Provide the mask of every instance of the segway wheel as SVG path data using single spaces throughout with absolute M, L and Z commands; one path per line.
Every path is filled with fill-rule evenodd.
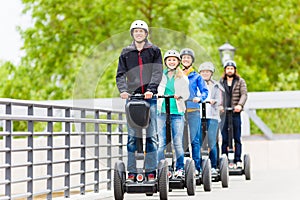
M 195 171 L 195 164 L 193 160 L 191 159 L 187 159 L 185 165 L 185 182 L 187 189 L 187 194 L 190 196 L 195 195 L 196 188 Z
M 124 185 L 126 177 L 126 174 L 124 162 L 119 160 L 115 163 L 114 172 L 114 178 L 113 182 L 114 186 L 114 194 L 115 200 L 123 200 L 124 198 Z
M 161 168 L 159 168 L 158 181 L 158 188 L 160 199 L 161 200 L 167 200 L 168 198 L 169 186 L 168 169 L 168 162 L 165 160 L 161 160 L 158 166 Z
M 244 157 L 244 171 L 246 180 L 251 180 L 250 167 L 250 158 L 249 154 L 245 154 Z
M 229 181 L 229 177 L 228 164 L 228 159 L 226 155 L 227 154 L 223 154 L 220 159 L 220 177 L 222 185 L 223 188 L 227 188 L 229 184 L 228 185 Z
M 204 188 L 204 191 L 207 192 L 211 191 L 211 182 L 212 184 L 211 175 L 211 164 L 210 159 L 205 159 L 203 163 L 203 167 L 202 180 Z

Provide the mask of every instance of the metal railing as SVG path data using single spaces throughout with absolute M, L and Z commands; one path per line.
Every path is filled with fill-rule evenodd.
M 53 105 L 30 101 L 26 101 L 6 99 L 0 99 L 0 114 L 0 119 L 3 123 L 3 130 L 0 131 L 0 199 L 34 199 L 42 196 L 43 199 L 52 199 L 55 193 L 62 193 L 66 197 L 70 197 L 71 194 L 76 193 L 85 194 L 86 191 L 94 191 L 96 194 L 101 188 L 110 190 L 112 182 L 112 171 L 113 163 L 117 160 L 126 157 L 123 140 L 126 138 L 125 126 L 126 122 L 124 113 L 121 111 L 117 111 L 93 108 Z M 23 110 L 23 113 L 17 112 L 14 110 Z

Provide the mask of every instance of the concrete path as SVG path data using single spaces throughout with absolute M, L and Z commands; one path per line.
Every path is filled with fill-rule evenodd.
M 175 190 L 169 193 L 169 200 L 175 200 L 200 199 L 207 200 L 288 200 L 300 200 L 300 142 L 299 135 L 294 136 L 296 137 L 279 138 L 272 140 L 267 140 L 261 137 L 253 137 L 243 138 L 243 153 L 248 153 L 251 158 L 252 179 L 250 181 L 246 181 L 244 176 L 230 176 L 229 183 L 229 188 L 221 188 L 221 182 L 213 183 L 211 192 L 204 192 L 203 187 L 197 185 L 196 196 L 187 196 L 186 190 Z M 72 200 L 75 199 L 97 200 L 102 199 L 108 200 L 113 199 L 113 191 L 101 191 L 100 194 L 86 194 L 84 197 L 79 195 L 71 198 Z M 154 194 L 152 197 L 148 197 L 144 194 L 125 194 L 125 200 L 146 200 L 159 199 L 158 194 Z M 60 200 L 64 198 L 56 198 Z

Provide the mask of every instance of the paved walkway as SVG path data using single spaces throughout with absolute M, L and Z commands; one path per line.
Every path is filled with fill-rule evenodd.
M 197 185 L 196 196 L 187 196 L 186 190 L 175 190 L 169 193 L 169 200 L 193 199 L 214 200 L 287 200 L 300 200 L 300 141 L 299 136 L 294 137 L 281 138 L 270 141 L 259 137 L 244 138 L 243 153 L 249 153 L 251 158 L 252 176 L 250 181 L 246 181 L 244 176 L 230 176 L 229 183 L 229 188 L 221 188 L 221 182 L 213 183 L 211 192 L 204 192 L 203 187 Z M 101 191 L 100 194 L 88 194 L 84 196 L 72 196 L 71 200 L 101 200 L 99 199 L 108 200 L 113 199 L 113 191 Z M 152 197 L 148 197 L 144 194 L 125 194 L 125 200 L 159 199 L 158 194 L 154 194 Z M 56 198 L 60 200 L 65 198 Z

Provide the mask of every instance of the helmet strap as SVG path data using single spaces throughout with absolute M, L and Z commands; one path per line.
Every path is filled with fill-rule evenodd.
M 192 65 L 191 65 L 187 67 L 183 65 L 184 69 L 184 70 L 188 70 Z
M 167 66 L 168 70 L 168 72 L 175 71 L 176 71 L 179 65 L 179 64 L 173 69 L 172 69 Z

